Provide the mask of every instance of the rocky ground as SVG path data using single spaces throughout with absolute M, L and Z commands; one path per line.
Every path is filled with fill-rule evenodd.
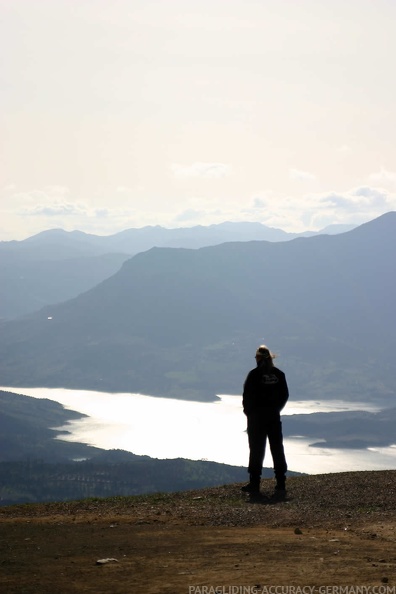
M 396 470 L 317 475 L 289 478 L 286 498 L 272 498 L 273 482 L 268 479 L 262 481 L 262 498 L 253 498 L 240 492 L 240 485 L 226 485 L 221 487 L 180 493 L 4 507 L 0 508 L 0 591 L 6 593 L 70 594 L 83 592 L 118 594 L 259 594 L 361 594 L 357 587 L 371 587 L 364 594 L 396 594 Z M 347 591 L 336 587 L 353 588 Z

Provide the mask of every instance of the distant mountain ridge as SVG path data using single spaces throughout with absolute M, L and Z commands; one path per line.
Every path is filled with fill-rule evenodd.
M 233 241 L 249 241 L 253 240 L 276 241 L 287 241 L 300 237 L 307 237 L 324 234 L 339 234 L 353 229 L 357 225 L 331 225 L 317 232 L 308 231 L 300 233 L 291 233 L 256 222 L 226 222 L 207 226 L 202 225 L 184 228 L 166 228 L 159 226 L 148 226 L 140 228 L 132 228 L 107 236 L 102 236 L 86 233 L 78 230 L 69 232 L 62 229 L 51 229 L 39 233 L 21 241 L 0 242 L 0 255 L 11 254 L 15 257 L 22 254 L 33 259 L 67 259 L 78 256 L 84 257 L 112 253 L 124 253 L 131 256 L 154 247 L 175 247 L 198 248 Z
M 396 213 L 391 212 L 346 233 L 338 235 L 324 235 L 278 243 L 265 241 L 235 242 L 197 249 L 153 248 L 126 261 L 118 272 L 92 289 L 65 303 L 47 307 L 25 318 L 2 324 L 0 337 L 0 370 L 3 386 L 48 386 L 134 392 L 191 399 L 212 399 L 220 393 L 239 393 L 246 371 L 253 366 L 253 354 L 258 342 L 266 342 L 283 356 L 294 399 L 337 398 L 362 401 L 391 400 L 396 392 L 393 357 L 396 346 L 395 318 L 396 286 L 395 262 L 396 244 Z
M 293 239 L 298 234 L 292 234 L 257 223 L 230 223 L 201 227 L 166 229 L 159 226 L 130 229 L 108 236 L 91 235 L 80 231 L 67 232 L 61 229 L 53 229 L 39 233 L 22 241 L 0 242 L 0 319 L 12 319 L 35 311 L 46 305 L 65 301 L 78 295 L 93 287 L 116 272 L 125 260 L 138 253 L 155 247 L 177 247 L 196 248 L 231 241 L 266 240 L 273 241 L 283 241 Z M 349 226 L 336 226 L 333 230 L 337 233 L 344 232 Z

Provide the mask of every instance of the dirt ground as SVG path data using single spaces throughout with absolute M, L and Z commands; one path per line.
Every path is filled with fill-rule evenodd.
M 339 502 L 334 501 L 334 475 L 323 475 L 322 490 L 311 496 L 316 505 L 307 502 L 303 492 L 320 484 L 311 477 L 294 479 L 284 501 L 265 498 L 253 500 L 239 491 L 240 484 L 187 493 L 60 504 L 42 504 L 0 508 L 0 591 L 5 594 L 24 593 L 55 594 L 91 593 L 128 594 L 259 594 L 363 594 L 357 588 L 372 586 L 364 594 L 396 594 L 396 523 L 395 470 L 385 475 L 381 473 L 359 473 L 363 479 L 357 484 L 362 495 L 354 501 L 345 494 L 352 476 L 346 474 L 337 476 Z M 351 590 L 336 590 L 350 585 Z

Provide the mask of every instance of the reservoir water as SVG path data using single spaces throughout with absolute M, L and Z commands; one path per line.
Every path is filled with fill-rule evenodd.
M 221 395 L 218 401 L 211 403 L 204 403 L 126 393 L 108 393 L 91 391 L 41 388 L 17 388 L 1 387 L 2 390 L 39 398 L 46 398 L 60 403 L 69 409 L 84 413 L 87 417 L 73 421 L 61 428 L 71 432 L 61 438 L 65 440 L 85 443 L 104 449 L 120 449 L 160 459 L 181 457 L 194 460 L 202 459 L 239 466 L 246 466 L 248 454 L 246 424 L 241 405 L 241 396 Z M 396 469 L 396 447 L 361 449 L 337 449 L 310 447 L 311 443 L 320 441 L 320 436 L 316 439 L 297 437 L 285 439 L 285 448 L 289 469 L 310 474 L 362 470 Z M 339 401 L 289 401 L 282 415 L 355 410 L 377 411 L 381 409 L 371 404 Z M 263 465 L 273 467 L 269 450 Z

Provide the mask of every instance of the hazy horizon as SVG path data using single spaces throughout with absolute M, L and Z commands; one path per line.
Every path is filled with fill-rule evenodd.
M 229 221 L 225 220 L 206 225 L 199 224 L 183 225 L 176 226 L 178 225 L 171 226 L 155 224 L 124 228 L 114 231 L 95 233 L 92 231 L 86 231 L 78 228 L 66 229 L 62 227 L 50 227 L 37 230 L 33 233 L 19 239 L 13 238 L 5 240 L 0 239 L 0 243 L 6 241 L 21 241 L 42 233 L 54 231 L 63 231 L 67 233 L 71 233 L 75 232 L 80 233 L 85 233 L 88 235 L 94 235 L 99 237 L 103 237 L 115 235 L 132 229 L 142 229 L 159 227 L 170 231 L 174 231 L 180 229 L 190 229 L 200 227 L 208 228 L 214 226 L 225 224 L 248 224 L 250 223 L 263 225 L 271 229 L 282 231 L 285 229 L 267 226 L 263 223 L 255 221 Z M 318 231 L 328 228 L 335 227 L 354 227 L 359 225 L 352 223 L 330 223 Z M 299 233 L 312 232 L 308 229 L 303 229 Z M 366 222 L 370 222 L 369 218 L 367 221 L 363 221 L 359 224 L 363 224 Z

